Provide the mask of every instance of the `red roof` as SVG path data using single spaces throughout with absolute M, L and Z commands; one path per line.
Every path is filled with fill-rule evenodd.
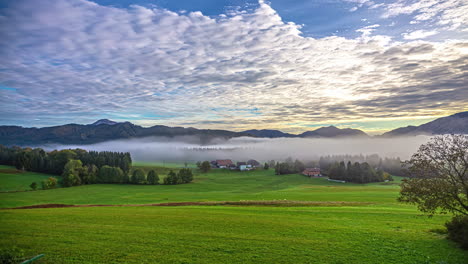
M 307 168 L 302 172 L 305 173 L 320 173 L 320 168 Z
M 220 166 L 228 166 L 233 165 L 233 162 L 232 161 L 228 159 L 229 160 L 216 160 L 217 165 Z

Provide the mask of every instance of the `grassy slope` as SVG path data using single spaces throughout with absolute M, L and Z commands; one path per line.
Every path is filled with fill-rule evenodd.
M 168 207 L 163 208 L 145 207 L 76 208 L 13 210 L 3 211 L 0 220 L 1 244 L 15 244 L 26 249 L 27 256 L 45 252 L 46 258 L 40 263 L 462 263 L 468 256 L 440 235 L 430 232 L 434 228 L 439 228 L 445 217 L 427 218 L 410 209 L 387 210 L 389 208 L 355 207 Z
M 0 246 L 15 244 L 25 249 L 28 256 L 45 252 L 46 256 L 40 263 L 268 263 L 464 263 L 468 255 L 442 236 L 430 231 L 442 227 L 448 216 L 436 216 L 430 219 L 422 215 L 413 207 L 396 203 L 399 187 L 395 185 L 371 184 L 362 185 L 334 183 L 321 179 L 309 179 L 300 175 L 275 176 L 272 171 L 260 171 L 243 173 L 220 170 L 211 173 L 197 175 L 195 183 L 173 186 L 93 185 L 42 191 L 0 194 L 0 207 L 6 207 L 44 203 L 97 204 L 123 204 L 186 201 L 287 199 L 292 200 L 374 202 L 366 206 L 320 207 L 239 207 L 219 206 L 71 208 L 18 210 L 0 210 Z
M 0 165 L 0 192 L 11 191 L 19 191 L 32 190 L 29 186 L 32 182 L 37 182 L 39 188 L 41 187 L 40 182 L 46 179 L 51 176 L 58 177 L 55 175 L 51 175 L 39 173 L 31 172 L 24 172 L 18 171 L 13 167 L 8 166 Z
M 312 179 L 299 175 L 288 175 L 276 176 L 272 170 L 266 171 L 262 170 L 246 172 L 242 172 L 223 170 L 215 170 L 207 174 L 196 175 L 194 183 L 173 186 L 125 185 L 89 185 L 70 188 L 62 188 L 51 190 L 22 193 L 0 193 L 0 207 L 12 207 L 45 203 L 86 204 L 135 204 L 186 201 L 203 201 L 276 200 L 280 199 L 295 200 L 326 201 L 348 201 L 394 203 L 397 192 L 399 188 L 397 185 L 369 184 L 362 185 L 356 184 L 346 184 L 330 182 L 325 179 Z M 164 169 L 157 168 L 158 172 L 164 171 Z

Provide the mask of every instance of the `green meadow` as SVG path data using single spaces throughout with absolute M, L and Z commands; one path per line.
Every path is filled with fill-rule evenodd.
M 53 175 L 31 172 L 25 172 L 18 170 L 15 168 L 10 166 L 0 165 L 0 192 L 20 191 L 31 190 L 29 186 L 32 182 L 36 182 L 38 184 L 38 188 L 40 188 L 40 181 L 44 180 Z
M 9 193 L 0 193 L 0 207 L 4 208 L 49 203 L 85 205 L 89 204 L 120 205 L 177 202 L 275 200 L 324 202 L 313 206 L 196 206 L 85 207 L 32 209 L 0 209 L 0 247 L 19 246 L 28 257 L 43 253 L 45 257 L 36 263 L 467 263 L 468 253 L 445 238 L 443 225 L 451 216 L 438 215 L 430 218 L 417 211 L 415 207 L 398 203 L 396 199 L 398 195 L 400 178 L 389 184 L 382 183 L 364 184 L 334 183 L 320 178 L 312 179 L 299 175 L 275 175 L 272 170 L 243 172 L 215 170 L 206 174 L 196 173 L 194 183 L 173 186 L 125 185 L 91 185 L 57 189 Z M 161 164 L 135 164 L 147 170 L 152 168 L 159 172 L 161 177 L 170 169 L 177 170 L 178 166 L 163 168 Z M 353 203 L 333 204 L 340 201 Z

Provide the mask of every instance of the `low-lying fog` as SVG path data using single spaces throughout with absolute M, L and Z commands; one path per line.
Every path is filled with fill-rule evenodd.
M 177 137 L 173 138 L 159 137 L 110 141 L 89 145 L 55 145 L 41 146 L 48 150 L 72 148 L 80 148 L 88 150 L 130 152 L 134 161 L 185 161 L 190 162 L 219 159 L 231 159 L 235 161 L 242 161 L 250 159 L 255 159 L 260 161 L 275 160 L 283 160 L 289 157 L 305 160 L 317 160 L 320 156 L 350 154 L 361 154 L 365 155 L 376 154 L 382 157 L 399 157 L 403 160 L 409 158 L 418 148 L 422 144 L 428 141 L 429 136 L 419 136 L 404 138 L 374 138 L 358 139 L 354 138 L 330 139 L 278 138 L 273 139 L 263 138 L 251 138 L 245 137 L 228 139 L 215 139 L 207 143 L 196 137 Z

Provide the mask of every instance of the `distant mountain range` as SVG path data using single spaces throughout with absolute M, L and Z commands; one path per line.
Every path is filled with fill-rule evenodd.
M 138 138 L 153 136 L 164 136 L 168 137 L 183 136 L 199 136 L 202 141 L 208 142 L 214 138 L 229 138 L 246 136 L 247 137 L 259 137 L 274 138 L 287 137 L 312 138 L 369 137 L 366 133 L 360 130 L 348 128 L 342 129 L 333 126 L 323 127 L 297 135 L 283 132 L 278 130 L 249 130 L 241 132 L 236 132 L 224 130 L 198 129 L 194 128 L 172 127 L 158 125 L 146 128 L 127 122 L 117 122 L 106 119 L 102 119 L 88 125 L 72 124 L 68 124 L 60 126 L 37 128 L 26 128 L 18 126 L 0 126 L 0 144 L 9 145 L 18 145 L 22 146 L 46 144 L 50 143 L 69 144 L 89 144 L 119 139 Z M 463 112 L 446 117 L 440 118 L 425 124 L 418 126 L 410 126 L 396 129 L 385 133 L 378 137 L 390 137 L 423 135 L 431 135 L 455 133 L 468 134 L 468 112 Z
M 424 124 L 419 126 L 409 126 L 400 128 L 387 132 L 382 135 L 384 137 L 409 136 L 422 135 L 454 134 L 468 134 L 468 111 L 464 112 L 461 112 L 450 116 L 439 118 L 433 121 Z

